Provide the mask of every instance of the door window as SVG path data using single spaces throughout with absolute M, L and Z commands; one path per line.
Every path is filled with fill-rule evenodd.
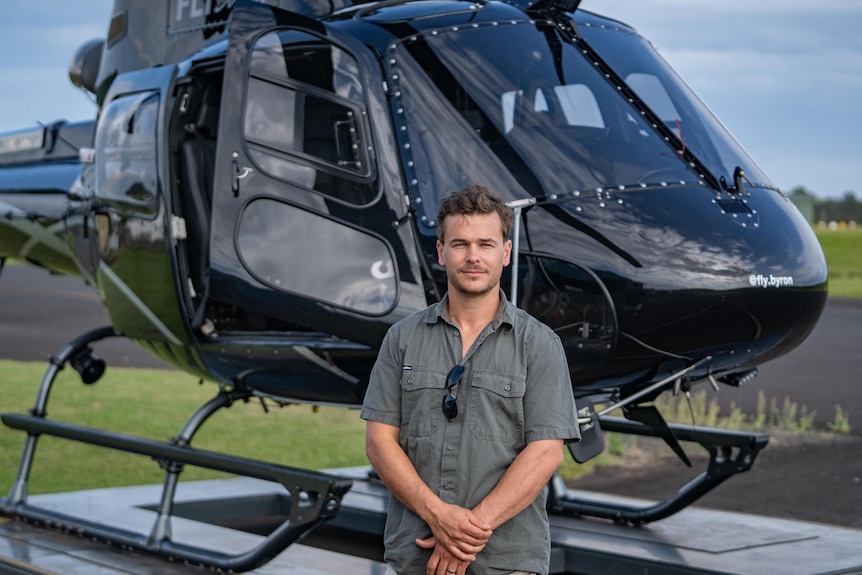
M 356 61 L 353 57 L 338 47 L 320 38 L 295 30 L 282 30 L 267 33 L 258 40 L 252 52 L 251 67 L 245 106 L 244 133 L 253 159 L 263 171 L 270 175 L 349 203 L 363 205 L 371 202 L 376 196 L 369 133 L 365 120 L 363 92 Z
M 397 282 L 392 255 L 386 243 L 374 235 L 283 202 L 262 198 L 250 202 L 243 212 L 238 231 L 237 250 L 245 266 L 258 280 L 272 288 L 308 296 L 318 300 L 365 314 L 380 315 L 390 312 L 397 300 Z

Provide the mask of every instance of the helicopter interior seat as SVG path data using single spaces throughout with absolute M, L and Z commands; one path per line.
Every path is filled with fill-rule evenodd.
M 200 305 L 204 300 L 208 287 L 208 253 L 216 144 L 215 136 L 219 109 L 206 99 L 206 94 L 202 101 L 197 120 L 189 130 L 189 136 L 179 146 L 179 164 L 183 186 L 181 197 L 181 207 L 186 226 L 187 238 L 185 243 L 186 255 L 191 282 Z M 203 320 L 202 314 L 196 314 L 196 318 L 201 316 L 197 323 Z
M 315 166 L 316 173 L 313 188 L 324 195 L 342 200 L 355 205 L 360 205 L 366 202 L 365 195 L 359 190 L 360 184 L 341 174 L 335 169 L 326 167 L 348 165 L 350 159 L 342 157 L 345 152 L 340 149 L 337 137 L 338 123 L 344 121 L 340 114 L 340 110 L 336 111 L 326 105 L 310 106 L 306 105 L 302 141 L 302 152 L 324 163 Z
M 644 172 L 651 170 L 655 151 L 650 149 L 648 135 L 641 120 L 635 118 L 627 108 L 603 108 L 601 112 L 603 125 L 601 137 L 594 141 L 594 149 L 608 164 L 608 184 L 624 184 L 639 183 Z
M 550 143 L 572 166 L 572 173 L 584 183 L 608 184 L 607 176 L 613 172 L 613 159 L 619 151 L 612 137 L 612 127 L 605 108 L 595 96 L 596 90 L 587 84 L 576 82 L 576 83 L 551 86 L 545 85 L 532 90 L 535 95 L 534 108 L 544 110 L 544 116 L 550 119 L 541 129 L 553 135 Z
M 490 143 L 490 147 L 524 189 L 537 195 L 542 193 L 542 185 L 531 166 L 535 160 L 534 155 L 544 155 L 548 137 L 556 132 L 556 123 L 547 109 L 536 110 L 532 101 L 522 95 L 518 95 L 515 100 L 511 123 L 504 137 L 500 137 Z

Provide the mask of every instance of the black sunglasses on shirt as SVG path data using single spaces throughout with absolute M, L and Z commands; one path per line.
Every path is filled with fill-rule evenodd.
M 453 388 L 459 384 L 465 369 L 464 365 L 458 364 L 448 374 L 445 389 L 447 393 L 443 400 L 442 409 L 444 416 L 451 422 L 458 414 L 457 398 L 452 392 Z

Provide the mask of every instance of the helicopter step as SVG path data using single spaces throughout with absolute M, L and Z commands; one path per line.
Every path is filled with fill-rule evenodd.
M 594 575 L 610 573 L 647 573 L 654 575 L 716 574 L 732 575 L 775 574 L 817 575 L 862 572 L 862 530 L 691 507 L 658 523 L 633 527 L 604 521 L 555 515 L 551 517 L 552 560 L 551 575 Z M 327 473 L 353 482 L 353 488 L 345 495 L 339 513 L 297 544 L 288 548 L 263 567 L 248 572 L 254 575 L 343 575 L 352 574 L 383 575 L 382 534 L 389 494 L 381 483 L 368 477 L 369 468 L 329 469 Z M 14 521 L 0 519 L 0 573 L 28 574 L 97 573 L 101 575 L 184 575 L 201 572 L 200 568 L 116 548 L 84 538 L 75 538 Z M 206 541 L 228 551 L 258 543 L 263 523 L 278 521 L 284 494 L 271 482 L 250 478 L 182 482 L 176 499 L 177 531 L 186 542 Z M 68 514 L 85 514 L 94 521 L 114 523 L 128 529 L 145 529 L 151 524 L 161 494 L 159 484 L 32 496 L 34 504 Z M 605 501 L 618 500 L 609 495 L 571 490 L 570 496 Z

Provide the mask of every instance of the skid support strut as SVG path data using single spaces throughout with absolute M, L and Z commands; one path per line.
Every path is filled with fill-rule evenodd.
M 765 434 L 740 432 L 709 428 L 696 428 L 689 426 L 669 424 L 669 428 L 679 440 L 699 443 L 709 452 L 710 458 L 707 470 L 691 481 L 665 501 L 646 505 L 634 505 L 576 497 L 570 494 L 559 476 L 555 476 L 551 483 L 551 492 L 549 498 L 549 508 L 551 512 L 563 514 L 591 516 L 609 519 L 622 523 L 638 524 L 656 521 L 667 517 L 683 509 L 732 476 L 750 469 L 759 451 L 767 445 L 769 437 Z M 601 417 L 600 422 L 603 430 L 644 436 L 661 437 L 654 429 L 644 424 L 614 417 Z
M 0 415 L 3 423 L 11 428 L 25 431 L 28 435 L 17 479 L 8 498 L 0 498 L 0 513 L 13 517 L 104 541 L 115 545 L 228 572 L 248 571 L 266 563 L 319 524 L 337 513 L 344 495 L 351 487 L 352 481 L 328 474 L 191 448 L 189 444 L 195 432 L 213 414 L 237 400 L 250 397 L 246 391 L 221 389 L 218 395 L 198 409 L 185 425 L 179 437 L 167 443 L 45 419 L 48 396 L 58 370 L 91 342 L 117 334 L 109 327 L 84 334 L 65 347 L 52 361 L 44 376 L 32 415 L 8 413 Z M 35 454 L 36 440 L 41 434 L 152 457 L 167 470 L 155 524 L 149 534 L 137 533 L 32 505 L 27 502 L 27 482 Z M 290 494 L 290 511 L 287 519 L 251 550 L 235 554 L 177 543 L 171 540 L 171 520 L 178 477 L 185 464 L 281 483 Z
M 88 331 L 72 340 L 55 355 L 50 358 L 48 367 L 43 375 L 31 415 L 44 419 L 47 415 L 47 405 L 54 382 L 58 373 L 65 367 L 66 363 L 86 351 L 91 343 L 110 337 L 120 336 L 111 326 Z M 17 505 L 26 501 L 28 493 L 28 481 L 34 458 L 38 438 L 38 434 L 28 434 L 19 466 L 18 474 L 11 490 L 10 495 L 4 507 Z

